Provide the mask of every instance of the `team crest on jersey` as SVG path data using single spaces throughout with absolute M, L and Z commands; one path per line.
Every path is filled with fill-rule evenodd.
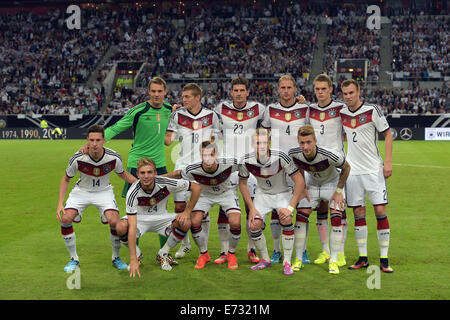
M 351 119 L 351 125 L 352 127 L 356 127 L 356 119 L 352 118 L 354 119 Z
M 285 119 L 288 121 L 290 121 L 292 116 L 291 117 L 291 113 L 286 113 L 285 115 Z
M 105 173 L 109 173 L 111 171 L 111 167 L 107 165 L 103 167 L 104 174 Z
M 242 120 L 244 116 L 243 112 L 238 112 L 237 114 L 237 118 L 238 120 Z
M 366 123 L 367 119 L 366 114 L 365 116 L 364 114 L 359 117 L 359 122 L 363 124 Z
M 332 109 L 328 111 L 328 116 L 331 118 L 337 117 L 336 116 L 337 113 L 335 109 Z
M 247 116 L 250 118 L 254 117 L 254 111 L 252 110 L 248 110 L 247 112 Z
M 96 176 L 99 176 L 100 174 L 100 168 L 94 168 L 93 170 L 93 174 Z
M 219 179 L 222 181 L 223 181 L 227 179 L 229 174 L 226 173 L 228 172 L 223 172 L 223 173 L 219 175 Z M 229 171 L 228 169 L 227 171 Z
M 301 118 L 302 115 L 300 111 L 296 111 L 295 110 L 294 115 L 297 119 Z
M 325 112 L 321 112 L 319 116 L 320 120 L 323 121 L 324 120 L 326 116 Z
M 203 117 L 202 124 L 204 126 L 208 126 L 209 124 L 209 119 L 205 117 L 204 119 Z
M 163 192 L 159 192 L 155 195 L 158 200 L 163 200 L 165 198 L 167 194 Z

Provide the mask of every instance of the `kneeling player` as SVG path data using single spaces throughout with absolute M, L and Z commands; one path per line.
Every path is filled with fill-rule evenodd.
M 317 141 L 315 135 L 314 128 L 310 125 L 305 125 L 300 128 L 298 132 L 298 137 L 299 147 L 290 149 L 289 154 L 297 168 L 305 171 L 306 186 L 310 197 L 310 202 L 302 200 L 299 205 L 295 228 L 295 240 L 296 260 L 293 266 L 293 271 L 299 271 L 302 267 L 302 254 L 304 250 L 306 235 L 306 224 L 313 209 L 318 206 L 321 201 L 330 202 L 330 213 L 332 226 L 330 240 L 330 254 L 329 273 L 338 275 L 339 271 L 337 261 L 343 235 L 341 221 L 345 203 L 342 191 L 350 171 L 350 166 L 342 155 L 338 155 L 316 145 Z M 341 168 L 340 175 L 336 168 Z
M 101 219 L 102 223 L 110 225 L 110 238 L 113 250 L 112 260 L 114 267 L 120 270 L 128 267 L 119 257 L 120 247 L 121 246 L 119 238 L 116 232 L 116 225 L 119 220 L 119 210 L 116 203 L 113 188 L 110 182 L 110 173 L 113 171 L 122 179 L 130 183 L 134 183 L 137 179 L 127 172 L 123 170 L 122 160 L 119 154 L 112 150 L 103 147 L 105 140 L 103 127 L 98 125 L 94 125 L 88 128 L 87 143 L 89 151 L 86 155 L 81 152 L 75 153 L 70 160 L 64 175 L 60 183 L 59 194 L 59 200 L 56 215 L 58 220 L 61 224 L 61 232 L 66 246 L 71 256 L 69 263 L 64 267 L 64 271 L 68 272 L 72 272 L 79 267 L 79 259 L 76 248 L 76 237 L 72 225 L 72 221 L 77 223 L 81 221 L 83 211 L 90 205 L 95 206 L 100 212 Z M 70 179 L 74 177 L 79 170 L 80 178 L 70 193 L 65 205 L 63 203 L 66 194 L 70 183 Z
M 127 194 L 126 203 L 127 216 L 119 221 L 117 225 L 117 231 L 119 235 L 123 237 L 128 233 L 127 237 L 130 254 L 130 276 L 134 277 L 136 273 L 140 276 L 138 257 L 136 253 L 136 239 L 140 237 L 147 232 L 154 232 L 168 237 L 167 241 L 158 253 L 161 263 L 161 268 L 169 272 L 172 268 L 170 264 L 169 251 L 179 243 L 186 235 L 190 227 L 190 214 L 197 201 L 201 191 L 201 186 L 195 183 L 184 180 L 177 180 L 156 176 L 156 166 L 152 159 L 142 158 L 137 162 L 137 172 L 139 180 L 134 183 L 130 188 Z M 191 196 L 184 212 L 178 214 L 174 213 L 168 213 L 166 208 L 169 195 L 174 192 L 188 191 L 191 190 Z
M 202 220 L 206 215 L 213 205 L 219 205 L 226 215 L 230 226 L 231 237 L 229 238 L 227 259 L 228 263 L 228 268 L 233 269 L 238 268 L 235 252 L 241 236 L 241 212 L 238 197 L 230 181 L 231 174 L 238 171 L 238 163 L 237 159 L 231 158 L 217 158 L 218 154 L 218 148 L 216 143 L 209 141 L 204 141 L 201 145 L 201 157 L 202 161 L 188 166 L 182 170 L 178 170 L 168 174 L 169 177 L 180 178 L 182 177 L 189 180 L 194 180 L 202 186 L 202 191 L 199 199 L 191 214 L 191 230 L 192 236 L 200 251 L 200 255 L 195 266 L 196 269 L 202 269 L 211 259 L 207 250 L 208 234 L 202 230 Z

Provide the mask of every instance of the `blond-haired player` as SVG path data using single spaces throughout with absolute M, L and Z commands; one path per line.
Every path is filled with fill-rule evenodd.
M 127 240 L 130 254 L 130 276 L 134 277 L 137 273 L 140 277 L 139 265 L 137 252 L 136 240 L 147 232 L 154 232 L 158 234 L 169 237 L 163 247 L 159 250 L 158 255 L 163 270 L 170 271 L 172 268 L 170 263 L 169 252 L 173 248 L 185 237 L 190 227 L 190 215 L 199 197 L 201 190 L 201 186 L 196 183 L 181 179 L 177 180 L 164 177 L 157 176 L 156 166 L 153 160 L 148 158 L 140 158 L 137 164 L 137 172 L 139 180 L 132 184 L 127 194 L 126 201 L 126 206 L 127 216 L 121 219 L 117 224 L 117 231 L 119 235 Z M 184 211 L 178 214 L 167 212 L 167 202 L 170 194 L 182 191 L 191 191 L 191 197 Z
M 253 136 L 253 143 L 255 151 L 245 155 L 241 161 L 239 172 L 239 186 L 243 197 L 249 209 L 248 225 L 251 231 L 251 235 L 256 247 L 262 256 L 260 263 L 250 268 L 253 270 L 260 270 L 271 266 L 270 258 L 268 254 L 267 246 L 263 231 L 266 216 L 274 209 L 277 210 L 283 231 L 282 238 L 284 258 L 283 267 L 285 275 L 292 275 L 291 260 L 294 242 L 294 227 L 292 223 L 293 211 L 299 200 L 305 196 L 304 181 L 302 176 L 295 167 L 290 165 L 290 159 L 286 153 L 275 149 L 270 148 L 270 135 L 268 130 L 259 127 Z M 249 177 L 250 173 L 254 175 L 257 181 L 257 186 L 254 199 L 251 198 L 246 181 Z M 292 193 L 286 181 L 288 174 L 294 182 L 294 190 Z
M 297 89 L 295 80 L 291 75 L 287 74 L 279 77 L 277 89 L 280 97 L 278 102 L 270 104 L 267 106 L 261 126 L 271 130 L 271 135 L 272 147 L 277 148 L 286 153 L 292 148 L 298 146 L 297 137 L 297 133 L 300 127 L 306 123 L 308 116 L 308 105 L 297 101 L 295 94 Z M 271 263 L 279 263 L 281 260 L 281 249 L 280 245 L 281 231 L 281 227 L 276 210 L 273 210 L 270 224 L 272 237 L 274 241 L 274 249 L 271 258 Z M 288 185 L 293 188 L 293 181 L 288 177 Z
M 337 262 L 342 238 L 342 213 L 345 207 L 345 202 L 343 192 L 344 186 L 350 171 L 350 167 L 343 155 L 318 146 L 314 128 L 310 125 L 306 125 L 301 127 L 298 133 L 298 143 L 299 147 L 293 148 L 288 152 L 293 164 L 300 170 L 304 172 L 306 184 L 310 199 L 309 204 L 309 208 L 303 208 L 303 211 L 298 210 L 297 214 L 295 234 L 295 246 L 296 252 L 303 252 L 306 235 L 306 228 L 307 218 L 315 207 L 317 207 L 321 201 L 329 203 L 331 220 L 330 251 L 329 273 L 334 274 L 338 274 L 339 270 Z

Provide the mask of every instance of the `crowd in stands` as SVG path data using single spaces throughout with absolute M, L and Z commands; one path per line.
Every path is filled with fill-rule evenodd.
M 0 14 L 0 89 L 2 87 L 0 113 L 56 113 L 67 114 L 71 112 L 81 113 L 92 112 L 97 112 L 99 105 L 99 100 L 104 99 L 98 87 L 87 88 L 83 86 L 108 47 L 111 41 L 119 39 L 114 36 L 114 19 L 110 13 L 86 9 L 82 11 L 82 20 L 88 22 L 80 29 L 67 29 L 64 10 L 48 10 L 42 15 L 24 11 L 14 14 Z
M 142 73 L 142 79 L 148 79 L 154 74 L 171 74 L 196 73 L 203 77 L 212 77 L 225 74 L 242 73 L 251 73 L 268 74 L 289 72 L 295 75 L 306 73 L 310 71 L 318 18 L 314 16 L 308 16 L 303 14 L 298 4 L 291 8 L 276 9 L 270 5 L 259 13 L 245 6 L 238 8 L 228 7 L 227 14 L 216 16 L 212 8 L 200 8 L 196 15 L 184 20 L 178 20 L 177 26 L 161 19 L 151 19 L 148 14 L 133 15 L 134 19 L 126 20 L 125 37 L 113 59 L 118 61 L 127 56 L 135 60 L 148 63 Z
M 418 86 L 412 89 L 380 89 L 364 90 L 362 95 L 368 103 L 372 103 L 381 106 L 385 115 L 392 114 L 420 114 L 425 115 L 446 113 L 450 112 L 449 98 L 447 89 L 445 88 L 423 89 Z
M 293 74 L 303 95 L 310 101 L 315 101 L 311 86 L 306 86 L 305 79 L 311 69 L 317 33 L 322 23 L 328 24 L 327 41 L 324 50 L 324 71 L 333 77 L 334 61 L 338 58 L 367 58 L 370 62 L 367 82 L 374 83 L 378 80 L 380 59 L 380 36 L 376 30 L 369 30 L 361 17 L 366 16 L 367 4 L 339 5 L 332 0 L 328 3 L 305 1 L 293 3 L 287 0 L 276 1 L 210 2 L 187 6 L 182 2 L 158 2 L 143 6 L 139 3 L 128 5 L 85 6 L 81 9 L 83 25 L 80 30 L 69 30 L 65 24 L 66 13 L 62 10 L 49 10 L 44 14 L 35 14 L 25 11 L 15 14 L 0 14 L 0 114 L 36 113 L 61 114 L 90 114 L 99 112 L 105 98 L 105 89 L 101 83 L 115 63 L 122 61 L 139 61 L 145 63 L 135 91 L 115 89 L 105 112 L 113 114 L 122 114 L 138 103 L 147 99 L 146 85 L 151 77 L 158 74 L 169 80 L 173 74 L 198 73 L 200 78 L 215 79 L 205 86 L 203 105 L 211 107 L 221 100 L 229 98 L 229 83 L 224 74 L 251 73 L 264 80 L 252 80 L 251 99 L 267 104 L 277 99 L 275 78 L 265 78 L 264 74 Z M 409 8 L 386 9 L 384 13 L 392 18 L 393 69 L 418 74 L 422 77 L 434 70 L 448 77 L 448 15 L 424 18 L 422 11 L 413 5 Z M 420 89 L 417 85 L 408 91 L 373 90 L 367 98 L 380 104 L 386 104 L 386 113 L 431 112 L 441 112 L 447 97 L 446 87 L 430 91 Z M 87 87 L 86 82 L 109 47 L 113 55 L 101 67 L 96 80 Z M 177 84 L 169 92 L 168 101 L 180 103 L 181 85 Z M 425 14 L 445 14 L 430 7 Z
M 449 50 L 450 34 L 449 32 L 450 16 L 422 16 L 402 16 L 392 17 L 392 30 L 391 34 L 393 55 L 393 59 L 392 68 L 394 72 L 403 72 L 402 76 L 397 76 L 395 80 L 408 80 L 413 79 L 426 80 L 433 77 L 433 72 L 440 72 L 443 77 L 450 76 L 449 61 Z

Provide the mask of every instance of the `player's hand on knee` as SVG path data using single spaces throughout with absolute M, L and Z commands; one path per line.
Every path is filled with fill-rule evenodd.
M 280 222 L 291 219 L 293 215 L 291 211 L 289 209 L 285 208 L 280 208 L 277 210 L 277 214 L 279 215 Z M 285 224 L 287 223 L 282 223 Z
M 62 215 L 64 215 L 64 207 L 62 205 L 58 205 L 58 207 L 56 211 L 56 216 L 58 221 L 61 222 L 62 222 Z
M 252 229 L 257 229 L 258 227 L 262 222 L 262 217 L 258 210 L 254 209 L 251 209 L 249 213 L 249 227 Z
M 189 227 L 190 225 L 190 213 L 183 212 L 179 214 L 177 214 L 176 219 L 176 220 L 180 225 L 181 228 L 185 229 Z
M 345 201 L 342 193 L 335 192 L 330 200 L 330 204 L 332 204 L 335 209 L 338 210 L 343 211 L 345 208 Z

